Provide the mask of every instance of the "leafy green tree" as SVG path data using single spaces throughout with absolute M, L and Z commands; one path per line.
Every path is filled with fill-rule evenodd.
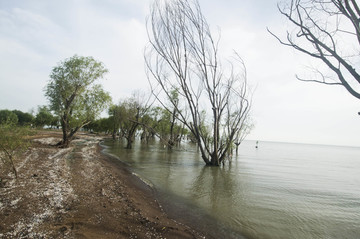
M 147 137 L 152 137 L 156 135 L 167 145 L 170 150 L 175 144 L 180 142 L 183 136 L 186 131 L 183 124 L 179 124 L 179 120 L 177 119 L 179 107 L 179 97 L 178 90 L 179 89 L 175 88 L 169 91 L 170 99 L 168 103 L 162 107 L 151 107 L 143 118 L 143 124 L 145 124 L 142 129 L 143 133 L 142 138 L 144 138 L 143 134 Z
M 97 120 L 95 120 L 91 122 L 83 127 L 83 129 L 89 132 L 98 132 L 99 125 L 99 121 Z
M 9 110 L 5 109 L 6 110 L 0 110 L 0 124 L 11 123 L 16 124 L 18 123 L 18 119 L 17 115 L 13 112 Z
M 107 134 L 111 132 L 112 132 L 113 128 L 112 121 L 113 123 L 112 117 L 107 117 L 109 118 L 103 118 L 99 119 L 100 128 L 99 132 L 103 132 Z
M 16 114 L 18 118 L 18 123 L 20 126 L 31 125 L 33 123 L 34 119 L 33 115 L 32 114 L 23 112 L 19 110 L 13 110 L 12 112 Z
M 18 177 L 17 171 L 15 166 L 14 161 L 17 155 L 23 152 L 29 147 L 30 143 L 26 136 L 30 135 L 31 131 L 25 127 L 20 127 L 13 123 L 5 123 L 0 125 L 0 157 L 2 162 L 4 166 L 9 166 L 13 172 L 16 178 Z
M 126 148 L 131 150 L 132 146 L 133 141 L 134 143 L 135 134 L 141 124 L 140 124 L 142 108 L 139 103 L 135 98 L 132 98 L 128 99 L 119 105 L 122 107 L 122 113 L 125 120 L 123 121 L 122 126 L 122 131 L 127 141 L 127 144 Z
M 121 107 L 118 105 L 111 105 L 109 108 L 108 113 L 110 116 L 109 118 L 112 123 L 112 136 L 114 140 L 116 139 L 116 135 L 120 128 L 121 122 L 122 122 L 121 111 Z
M 170 148 L 174 145 L 171 142 L 171 135 L 172 135 L 171 131 L 172 121 L 172 117 L 171 112 L 160 107 L 156 107 L 154 110 L 154 113 L 153 113 L 157 120 L 155 121 L 155 125 L 154 127 L 162 139 L 166 139 L 166 144 L 168 144 L 168 148 Z
M 109 134 L 107 133 L 112 132 L 113 127 L 112 126 L 112 117 L 107 117 L 109 118 L 102 118 L 94 121 L 83 127 L 85 129 L 92 132 L 100 133 L 104 133 Z
M 36 115 L 34 122 L 37 127 L 44 127 L 45 125 L 50 126 L 54 123 L 52 122 L 57 118 L 55 117 L 54 117 L 48 108 L 49 107 L 44 106 L 40 106 L 38 109 L 38 113 Z
M 149 104 L 149 100 L 144 93 L 138 91 L 133 93 L 131 97 L 119 103 L 120 118 L 122 119 L 121 130 L 123 135 L 127 141 L 126 149 L 131 149 L 134 141 L 135 135 L 140 126 L 145 126 L 144 121 L 145 117 L 151 106 L 151 104 Z
M 49 82 L 46 88 L 46 96 L 50 102 L 50 110 L 54 111 L 59 118 L 63 133 L 63 140 L 58 144 L 63 147 L 67 147 L 75 134 L 78 130 L 96 119 L 99 115 L 107 106 L 111 102 L 111 98 L 109 94 L 103 90 L 102 86 L 96 83 L 99 79 L 103 78 L 104 74 L 108 72 L 103 63 L 95 60 L 91 57 L 84 57 L 76 55 L 65 60 L 52 69 Z

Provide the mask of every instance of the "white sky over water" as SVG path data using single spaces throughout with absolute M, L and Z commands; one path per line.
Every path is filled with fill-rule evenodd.
M 144 71 L 143 51 L 147 42 L 145 19 L 149 12 L 150 0 L 76 0 L 49 1 L 45 0 L 30 1 L 26 0 L 0 0 L 0 109 L 17 109 L 25 111 L 47 103 L 43 90 L 46 85 L 52 68 L 59 62 L 75 54 L 92 57 L 103 62 L 110 72 L 102 82 L 106 90 L 110 92 L 115 102 L 122 98 L 130 95 L 133 90 L 146 88 L 148 84 Z M 277 0 L 229 0 L 225 1 L 199 0 L 204 14 L 213 29 L 221 28 L 221 52 L 228 54 L 234 49 L 242 56 L 247 67 L 249 83 L 256 89 L 253 98 L 252 115 L 256 126 L 247 139 L 277 141 L 360 146 L 360 118 L 357 114 L 360 109 L 360 102 L 341 87 L 333 87 L 309 83 L 300 82 L 295 79 L 295 74 L 304 72 L 304 67 L 310 63 L 309 59 L 289 48 L 282 47 L 266 30 L 268 26 L 273 32 L 284 35 L 288 22 L 278 13 L 276 5 Z

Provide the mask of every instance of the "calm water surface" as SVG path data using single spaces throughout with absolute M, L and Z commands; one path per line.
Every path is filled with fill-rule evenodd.
M 205 166 L 194 146 L 190 144 L 183 144 L 180 150 L 167 151 L 157 141 L 146 145 L 137 143 L 132 150 L 125 150 L 123 142 L 105 142 L 108 152 L 117 156 L 122 161 L 128 164 L 131 169 L 145 180 L 153 185 L 159 193 L 167 210 L 171 213 L 183 218 L 186 223 L 195 224 L 202 230 L 206 230 L 215 235 L 220 235 L 228 238 L 360 238 L 360 148 L 313 145 L 264 142 L 259 142 L 259 148 L 255 150 L 255 141 L 246 141 L 240 146 L 239 155 L 233 157 L 232 162 L 220 168 Z

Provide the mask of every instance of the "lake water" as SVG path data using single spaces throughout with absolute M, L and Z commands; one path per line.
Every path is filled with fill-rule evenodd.
M 104 143 L 108 147 L 107 152 L 116 155 L 122 161 L 129 165 L 132 171 L 139 175 L 156 189 L 163 205 L 169 214 L 181 218 L 183 222 L 194 225 L 203 231 L 208 231 L 213 235 L 227 238 L 360 238 L 360 148 L 267 142 L 259 142 L 259 148 L 255 149 L 255 141 L 244 141 L 240 147 L 238 156 L 233 156 L 232 162 L 220 168 L 205 166 L 193 144 L 183 144 L 180 150 L 167 151 L 157 141 L 147 145 L 136 142 L 132 150 L 126 150 L 123 143 L 109 141 Z

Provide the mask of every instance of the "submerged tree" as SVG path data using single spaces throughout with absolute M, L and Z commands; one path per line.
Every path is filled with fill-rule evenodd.
M 322 62 L 330 71 L 314 69 L 317 78 L 303 78 L 296 76 L 299 80 L 321 83 L 328 85 L 341 85 L 353 96 L 360 99 L 360 92 L 359 88 L 360 84 L 359 65 L 360 56 L 359 52 L 360 40 L 360 9 L 357 1 L 353 0 L 292 0 L 289 4 L 283 7 L 278 7 L 281 14 L 285 16 L 294 26 L 294 31 L 287 32 L 287 36 L 284 40 L 273 33 L 269 31 L 281 44 L 293 48 Z
M 122 120 L 121 115 L 121 107 L 118 105 L 111 105 L 109 108 L 108 112 L 111 124 L 112 124 L 112 137 L 114 141 L 118 132 L 119 131 Z
M 175 144 L 180 143 L 182 137 L 185 132 L 183 124 L 178 122 L 178 118 L 179 100 L 178 89 L 172 89 L 169 95 L 172 98 L 167 103 L 165 108 L 160 107 L 156 107 L 152 108 L 150 115 L 152 119 L 152 128 L 154 129 L 165 145 L 167 145 L 168 149 L 172 149 L 175 145 Z
M 53 68 L 50 76 L 50 80 L 46 88 L 46 95 L 50 102 L 50 109 L 54 111 L 59 118 L 63 133 L 63 140 L 58 144 L 63 147 L 67 147 L 75 134 L 79 129 L 93 121 L 107 106 L 110 103 L 111 99 L 108 93 L 104 91 L 101 85 L 94 83 L 103 77 L 108 71 L 101 62 L 95 60 L 91 57 L 82 57 L 76 55 L 62 62 L 57 66 Z
M 126 148 L 131 150 L 135 137 L 135 135 L 140 126 L 144 124 L 143 120 L 151 106 L 149 102 L 149 97 L 147 97 L 145 93 L 139 91 L 135 91 L 131 97 L 119 103 L 118 107 L 119 113 L 119 119 L 121 119 L 120 129 L 121 129 L 123 136 L 127 140 L 127 144 Z
M 241 125 L 241 130 L 238 131 L 235 136 L 234 142 L 236 151 L 236 155 L 238 155 L 238 150 L 240 145 L 246 137 L 251 131 L 254 126 L 252 122 L 251 123 L 249 119 L 249 121 L 245 122 Z
M 237 133 L 242 130 L 242 126 L 249 115 L 250 105 L 248 94 L 245 65 L 238 54 L 228 60 L 229 66 L 225 68 L 222 64 L 218 52 L 218 40 L 213 38 L 209 27 L 197 1 L 185 0 L 162 1 L 156 0 L 152 7 L 147 29 L 150 43 L 145 53 L 145 57 L 149 76 L 154 94 L 165 109 L 171 113 L 176 110 L 176 118 L 184 124 L 193 135 L 197 143 L 204 161 L 208 165 L 218 166 L 225 159 Z M 178 97 L 173 97 L 174 88 Z M 170 101 L 171 107 L 166 104 Z
M 184 125 L 180 122 L 178 122 L 176 108 L 174 108 L 171 112 L 161 107 L 152 107 L 148 115 L 149 119 L 147 123 L 148 124 L 145 128 L 149 131 L 150 137 L 155 135 L 159 137 L 163 144 L 167 146 L 168 149 L 172 149 L 175 145 L 180 143 L 183 138 L 188 132 L 184 127 Z

